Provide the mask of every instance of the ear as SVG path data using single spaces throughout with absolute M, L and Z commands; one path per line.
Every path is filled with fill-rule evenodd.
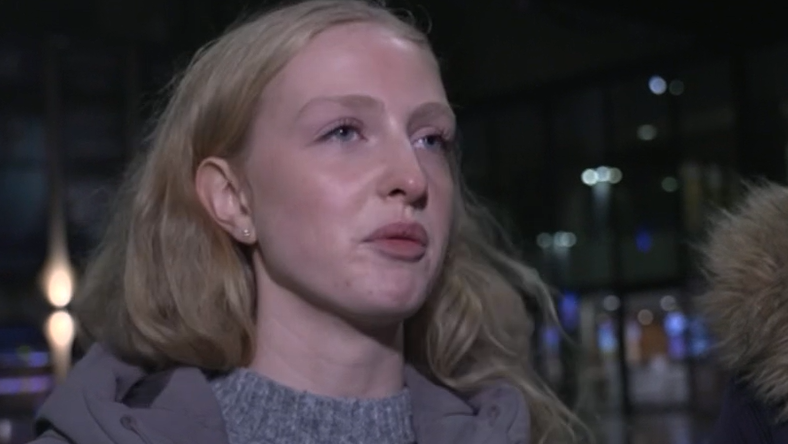
M 213 220 L 239 242 L 246 244 L 252 244 L 256 241 L 256 237 L 250 208 L 240 181 L 227 161 L 216 157 L 209 157 L 202 161 L 196 170 L 195 179 L 196 192 L 202 204 Z

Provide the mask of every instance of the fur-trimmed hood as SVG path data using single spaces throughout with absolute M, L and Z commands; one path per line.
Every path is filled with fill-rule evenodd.
M 701 298 L 701 306 L 718 341 L 718 355 L 723 365 L 751 387 L 756 398 L 779 409 L 779 420 L 788 420 L 788 188 L 771 184 L 750 187 L 744 200 L 731 211 L 723 213 L 714 221 L 708 242 L 704 249 L 705 270 L 709 279 L 710 290 Z

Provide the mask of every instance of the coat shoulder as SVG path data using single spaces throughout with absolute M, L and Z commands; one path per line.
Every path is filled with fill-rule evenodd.
M 67 439 L 53 430 L 47 430 L 36 438 L 27 444 L 71 444 L 71 442 Z

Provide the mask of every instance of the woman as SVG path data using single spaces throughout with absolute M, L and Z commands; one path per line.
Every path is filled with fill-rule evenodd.
M 489 217 L 463 193 L 453 149 L 455 119 L 444 91 L 436 60 L 424 35 L 383 8 L 358 1 L 320 0 L 284 7 L 238 26 L 199 52 L 178 83 L 154 133 L 151 150 L 129 177 L 118 212 L 87 274 L 75 310 L 85 332 L 97 343 L 43 407 L 38 418 L 39 444 L 61 442 L 169 443 L 412 443 L 447 444 L 567 442 L 573 439 L 572 416 L 528 369 L 530 323 L 519 295 L 526 291 L 553 312 L 545 288 L 534 272 L 490 242 Z
M 726 391 L 722 410 L 708 444 L 788 444 L 788 236 L 788 188 L 771 184 L 751 188 L 742 204 L 733 211 L 725 214 L 715 223 L 705 254 L 711 285 L 710 290 L 702 302 L 709 322 L 719 341 L 719 355 L 723 366 L 735 376 Z

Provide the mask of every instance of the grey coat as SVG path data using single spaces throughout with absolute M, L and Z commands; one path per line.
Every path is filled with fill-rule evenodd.
M 213 444 L 228 444 L 220 408 L 204 373 L 196 368 L 183 367 L 164 373 L 151 375 L 139 368 L 124 363 L 99 346 L 94 346 L 74 368 L 65 382 L 58 386 L 43 406 L 36 419 L 37 438 L 32 444 Z M 521 394 L 514 387 L 504 384 L 495 385 L 466 400 L 430 381 L 412 368 L 406 368 L 405 379 L 412 396 L 415 432 L 419 444 L 524 444 L 529 442 L 530 426 L 529 411 Z

